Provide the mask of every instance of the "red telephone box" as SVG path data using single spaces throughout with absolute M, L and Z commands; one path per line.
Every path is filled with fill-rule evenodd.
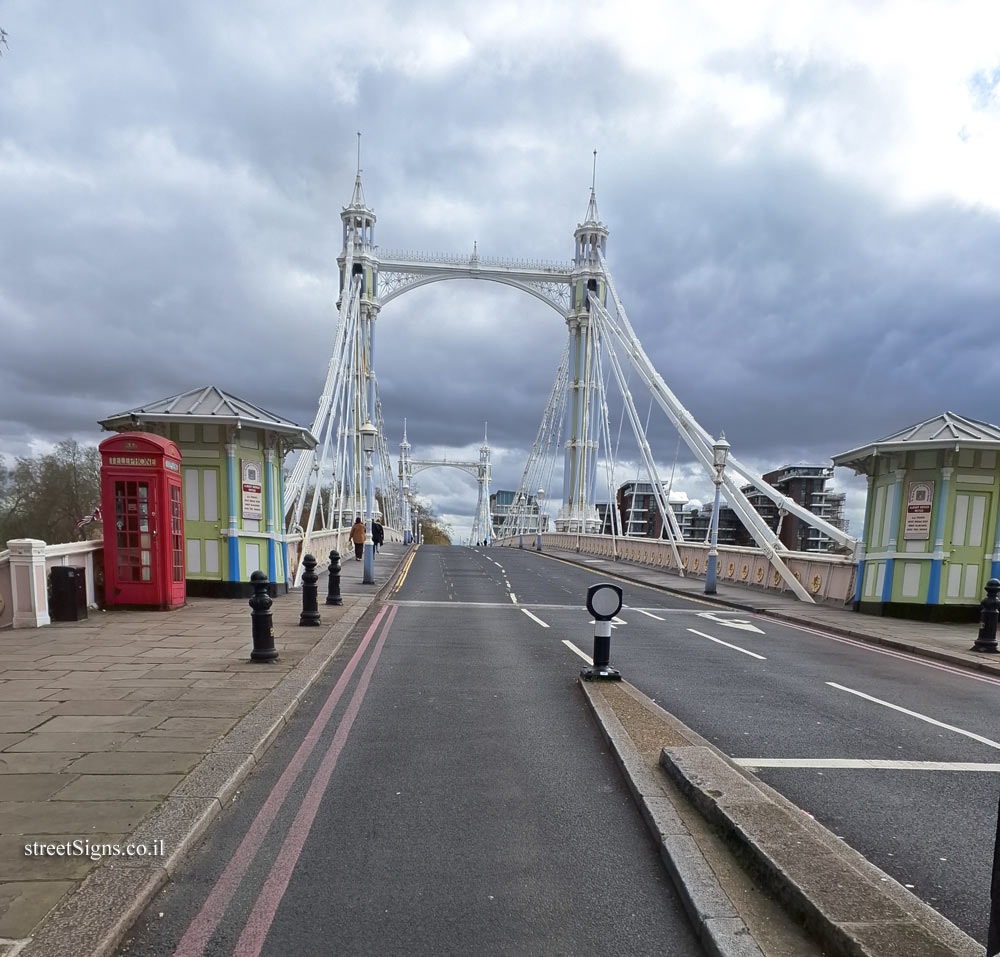
M 180 452 L 172 441 L 150 433 L 132 432 L 115 435 L 101 442 L 101 504 L 104 532 L 105 597 L 107 606 L 126 605 L 171 609 L 185 603 L 184 536 Z

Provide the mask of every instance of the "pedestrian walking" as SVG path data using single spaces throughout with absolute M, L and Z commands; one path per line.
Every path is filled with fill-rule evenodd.
M 373 519 L 372 526 L 372 539 L 376 554 L 379 551 L 381 546 L 384 542 L 384 530 L 382 525 L 377 521 Z
M 366 530 L 365 525 L 359 515 L 350 531 L 350 539 L 354 545 L 355 551 L 355 559 L 360 562 L 363 557 L 363 550 L 366 537 Z

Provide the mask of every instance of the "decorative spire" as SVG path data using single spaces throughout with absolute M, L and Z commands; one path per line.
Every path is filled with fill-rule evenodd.
M 361 175 L 362 171 L 360 163 L 361 132 L 357 131 L 358 142 L 357 147 L 357 165 L 356 180 L 350 206 L 355 207 L 366 208 L 366 204 L 363 192 Z
M 593 160 L 592 183 L 590 194 L 590 198 L 584 223 L 600 223 L 600 218 L 596 203 L 596 169 L 597 149 L 593 151 Z

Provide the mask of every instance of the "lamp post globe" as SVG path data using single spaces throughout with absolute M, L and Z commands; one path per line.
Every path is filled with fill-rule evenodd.
M 704 594 L 717 594 L 718 539 L 718 534 L 720 499 L 722 479 L 730 447 L 723 432 L 713 445 L 713 466 L 715 470 L 714 485 L 715 485 L 714 504 L 711 521 L 710 536 L 710 542 Z
M 374 550 L 372 538 L 373 503 L 374 493 L 372 477 L 372 455 L 376 447 L 377 429 L 369 418 L 359 429 L 362 450 L 365 456 L 366 496 L 366 536 L 363 555 L 363 584 L 374 584 Z

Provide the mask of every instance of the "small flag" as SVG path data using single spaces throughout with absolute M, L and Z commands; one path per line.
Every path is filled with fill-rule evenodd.
M 77 522 L 77 528 L 81 528 L 95 521 L 102 521 L 101 507 L 97 506 L 92 514 L 83 518 Z

